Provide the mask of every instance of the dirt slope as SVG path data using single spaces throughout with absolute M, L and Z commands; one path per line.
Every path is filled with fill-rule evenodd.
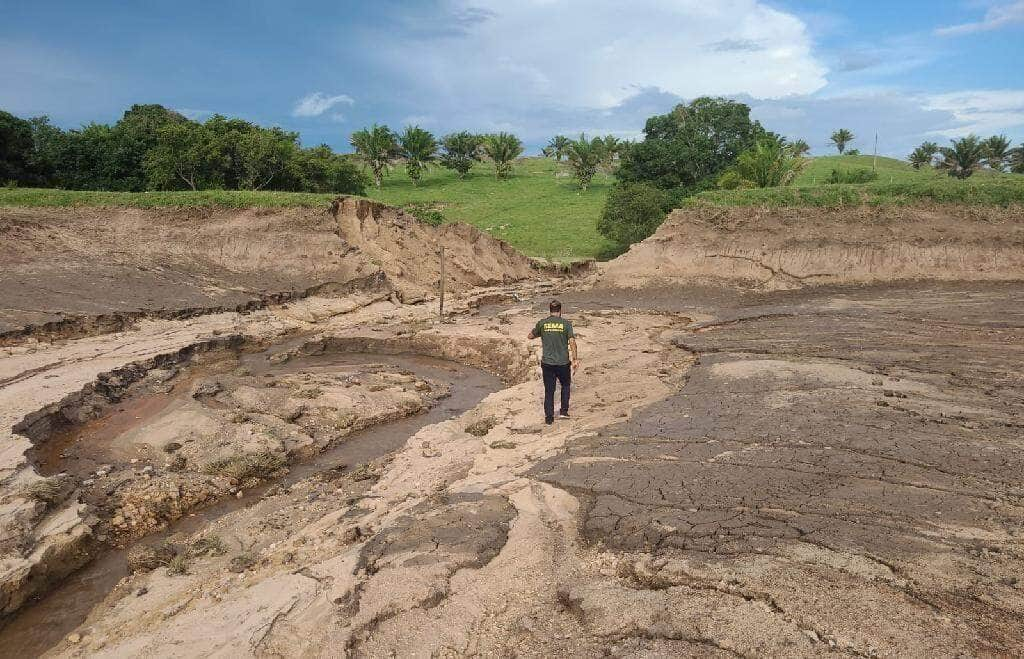
M 1024 207 L 988 208 L 953 206 L 910 207 L 866 207 L 837 209 L 793 208 L 778 209 L 702 208 L 675 210 L 653 236 L 638 244 L 606 267 L 601 280 L 605 285 L 630 287 L 672 283 L 728 283 L 769 290 L 803 287 L 809 285 L 884 282 L 898 280 L 992 281 L 1024 279 Z
M 530 260 L 500 241 L 468 225 L 427 226 L 399 210 L 365 200 L 341 197 L 330 209 L 158 210 L 122 209 L 0 209 L 0 336 L 16 334 L 27 326 L 51 323 L 78 324 L 83 335 L 102 328 L 117 329 L 143 315 L 179 317 L 218 310 L 260 307 L 263 303 L 313 293 L 334 296 L 357 290 L 394 291 L 401 301 L 411 301 L 435 294 L 439 278 L 438 250 L 443 244 L 447 251 L 447 283 L 449 290 L 466 291 L 468 287 L 527 279 L 535 275 Z

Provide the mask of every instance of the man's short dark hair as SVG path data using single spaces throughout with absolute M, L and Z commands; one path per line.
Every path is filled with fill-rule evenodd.
M 560 301 L 554 298 L 549 305 L 549 309 L 551 313 L 559 313 L 562 309 L 562 305 Z

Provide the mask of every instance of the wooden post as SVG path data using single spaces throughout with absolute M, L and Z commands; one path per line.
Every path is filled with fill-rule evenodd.
M 439 285 L 440 285 L 439 308 L 439 322 L 443 323 L 444 321 L 443 309 L 444 305 L 445 287 L 445 248 L 442 244 L 440 251 L 440 280 Z
M 873 166 L 872 171 L 877 171 L 877 157 L 878 135 L 877 131 L 875 134 L 874 147 Z

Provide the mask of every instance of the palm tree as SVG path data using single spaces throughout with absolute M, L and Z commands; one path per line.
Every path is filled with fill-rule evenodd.
M 759 188 L 790 185 L 803 168 L 807 161 L 792 154 L 792 149 L 783 145 L 783 141 L 769 137 L 759 139 L 754 147 L 740 154 L 733 168 L 742 181 Z
M 855 138 L 854 134 L 847 129 L 843 128 L 837 130 L 832 134 L 830 139 L 835 145 L 841 156 L 844 152 L 848 143 L 852 142 Z
M 579 140 L 571 141 L 568 147 L 568 161 L 580 186 L 581 190 L 585 191 L 602 163 L 608 160 L 608 143 L 605 139 L 598 137 L 589 140 L 581 133 Z
M 808 143 L 802 139 L 798 139 L 788 145 L 788 149 L 791 155 L 798 158 L 805 157 L 809 152 L 810 148 Z
M 414 185 L 417 185 L 423 171 L 435 160 L 438 144 L 434 136 L 429 132 L 417 126 L 408 126 L 399 139 L 402 155 L 406 160 L 406 166 L 407 172 Z
M 934 142 L 926 141 L 916 148 L 909 156 L 909 161 L 915 169 L 920 169 L 922 166 L 931 164 L 935 156 L 940 150 L 939 145 Z
M 372 128 L 359 130 L 352 134 L 350 142 L 355 149 L 358 156 L 371 170 L 376 188 L 380 188 L 383 176 L 389 171 L 392 159 L 398 151 L 395 135 L 387 126 L 379 126 L 374 124 Z
M 1011 145 L 1011 141 L 1004 135 L 1000 135 L 990 137 L 983 142 L 983 147 L 985 152 L 984 156 L 985 162 L 991 169 L 1002 172 L 1008 158 Z
M 555 135 L 541 152 L 547 157 L 554 157 L 559 163 L 568 152 L 568 148 L 572 141 L 567 137 L 563 135 Z
M 483 142 L 483 149 L 486 154 L 494 162 L 496 178 L 500 179 L 510 177 L 512 170 L 512 163 L 523 153 L 523 143 L 514 135 L 509 133 L 501 132 L 496 134 L 485 135 Z
M 985 146 L 976 135 L 972 134 L 958 140 L 951 140 L 952 146 L 939 149 L 943 159 L 939 162 L 939 168 L 947 170 L 950 175 L 962 180 L 971 176 L 980 165 L 985 156 Z

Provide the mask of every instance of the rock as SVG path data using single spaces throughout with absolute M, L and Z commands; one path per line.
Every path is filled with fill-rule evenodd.
M 77 633 L 71 633 L 67 637 L 68 642 L 72 644 L 78 644 L 81 640 L 81 635 Z
M 178 450 L 183 447 L 181 443 L 175 442 L 170 442 L 163 447 L 163 451 L 170 453 Z
M 498 424 L 498 420 L 492 416 L 488 416 L 466 426 L 465 431 L 469 434 L 480 437 L 487 435 L 493 427 L 494 427 Z
M 222 385 L 217 380 L 198 381 L 193 387 L 191 392 L 192 398 L 198 398 L 206 396 L 212 396 L 222 391 L 223 389 Z

